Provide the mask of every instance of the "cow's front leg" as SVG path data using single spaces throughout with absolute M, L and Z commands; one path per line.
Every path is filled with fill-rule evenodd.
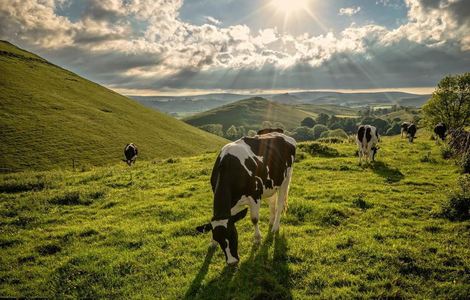
M 272 227 L 274 223 L 276 214 L 276 204 L 278 192 L 275 193 L 275 194 L 268 199 L 269 203 L 270 214 L 269 221 L 269 225 Z
M 254 228 L 254 240 L 255 244 L 260 242 L 262 237 L 260 232 L 258 222 L 259 224 L 259 214 L 261 199 L 256 199 L 258 200 L 253 200 L 250 204 L 250 212 L 251 220 L 253 224 Z

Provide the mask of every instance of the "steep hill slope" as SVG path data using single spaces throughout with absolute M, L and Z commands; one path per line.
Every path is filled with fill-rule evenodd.
M 251 127 L 260 127 L 263 121 L 280 122 L 288 128 L 298 127 L 303 118 L 314 115 L 311 113 L 299 110 L 292 106 L 273 102 L 261 97 L 256 97 L 242 100 L 232 103 L 186 118 L 185 121 L 190 124 L 197 126 L 208 124 L 222 124 L 225 130 L 232 125 Z
M 7 42 L 0 41 L 0 154 L 0 168 L 25 169 L 47 169 L 57 167 L 71 167 L 73 159 L 77 165 L 100 165 L 118 161 L 123 157 L 122 150 L 126 143 L 133 142 L 139 146 L 142 160 L 182 155 L 191 155 L 217 149 L 224 143 L 222 139 L 197 129 L 163 114 L 145 107 L 134 101 L 57 66 L 33 54 L 18 48 Z

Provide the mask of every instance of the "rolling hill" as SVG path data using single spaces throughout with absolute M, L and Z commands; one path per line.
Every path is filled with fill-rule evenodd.
M 330 92 L 314 91 L 312 92 L 298 92 L 289 94 L 300 100 L 294 103 L 325 104 L 330 104 L 356 107 L 370 105 L 387 104 L 391 105 L 396 104 L 403 106 L 412 106 L 419 107 L 425 103 L 429 99 L 430 95 L 422 95 L 400 92 L 370 92 L 352 93 Z
M 18 48 L 8 42 L 0 41 L 0 135 L 1 153 L 0 168 L 14 169 L 47 169 L 59 167 L 72 167 L 72 159 L 78 166 L 101 165 L 118 161 L 122 158 L 124 145 L 131 141 L 138 145 L 141 159 L 167 158 L 171 156 L 190 155 L 218 149 L 226 140 L 214 136 L 154 110 L 145 107 L 135 101 L 123 96 L 51 63 L 38 56 Z
M 195 126 L 199 126 L 209 124 L 222 124 L 225 130 L 232 125 L 239 126 L 244 126 L 248 128 L 259 128 L 263 121 L 279 122 L 285 125 L 287 129 L 291 129 L 300 126 L 300 122 L 306 117 L 311 117 L 315 118 L 319 113 L 324 113 L 341 117 L 357 117 L 358 109 L 335 105 L 323 104 L 324 105 L 308 104 L 299 104 L 295 105 L 283 104 L 260 97 L 255 97 L 242 100 L 232 103 L 201 113 L 185 118 L 185 121 Z
M 285 105 L 271 101 L 261 97 L 256 97 L 242 100 L 232 103 L 201 113 L 183 119 L 188 123 L 195 126 L 199 126 L 207 124 L 222 124 L 225 130 L 232 125 L 239 126 L 244 126 L 248 128 L 259 128 L 263 121 L 280 122 L 288 128 L 292 128 L 297 127 L 304 118 L 315 114 L 297 109 L 290 105 Z
M 391 105 L 412 106 L 419 107 L 429 99 L 430 95 L 422 95 L 399 92 L 385 92 L 347 93 L 323 91 L 307 91 L 303 92 L 298 92 L 275 94 L 262 94 L 250 95 L 253 97 L 262 97 L 281 104 L 298 105 L 304 104 L 346 106 L 351 107 Z M 185 117 L 244 99 L 250 96 L 241 94 L 223 93 L 208 94 L 185 96 L 129 96 L 144 105 L 167 113 L 173 114 L 179 117 Z

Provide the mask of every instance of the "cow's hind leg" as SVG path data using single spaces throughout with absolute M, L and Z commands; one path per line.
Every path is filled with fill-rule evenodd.
M 274 223 L 272 229 L 273 233 L 278 231 L 280 226 L 280 223 L 281 215 L 287 203 L 289 186 L 291 178 L 292 172 L 292 168 L 288 169 L 288 174 L 281 185 L 278 194 Z
M 275 194 L 268 199 L 269 203 L 270 214 L 269 221 L 269 225 L 272 226 L 273 226 L 275 220 L 276 210 L 276 204 L 278 196 L 278 192 L 275 193 Z
M 250 204 L 250 212 L 251 220 L 253 224 L 254 228 L 254 240 L 255 244 L 260 242 L 262 237 L 260 232 L 258 222 L 259 224 L 259 214 L 261 199 L 253 200 Z

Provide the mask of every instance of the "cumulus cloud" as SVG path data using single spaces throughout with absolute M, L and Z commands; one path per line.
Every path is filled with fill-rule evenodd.
M 133 89 L 166 88 L 265 88 L 348 88 L 379 87 L 396 84 L 414 85 L 435 83 L 436 78 L 446 72 L 455 72 L 467 68 L 470 62 L 469 9 L 464 0 L 405 0 L 408 11 L 408 23 L 392 30 L 376 24 L 358 26 L 354 24 L 338 33 L 329 32 L 319 35 L 304 34 L 296 36 L 279 32 L 275 27 L 255 31 L 243 24 L 223 27 L 220 21 L 212 17 L 206 17 L 206 24 L 197 25 L 182 21 L 179 16 L 182 0 L 86 0 L 83 12 L 77 20 L 72 20 L 57 13 L 59 7 L 67 5 L 67 0 L 10 0 L 0 2 L 0 37 L 30 47 L 93 79 L 111 86 Z M 339 13 L 343 15 L 352 15 L 360 11 L 360 7 L 342 8 Z M 132 26 L 138 22 L 141 27 Z M 383 5 L 390 2 L 382 0 Z
M 358 7 L 354 7 L 340 8 L 339 12 L 339 16 L 340 15 L 352 16 L 358 13 L 361 9 L 359 6 Z

